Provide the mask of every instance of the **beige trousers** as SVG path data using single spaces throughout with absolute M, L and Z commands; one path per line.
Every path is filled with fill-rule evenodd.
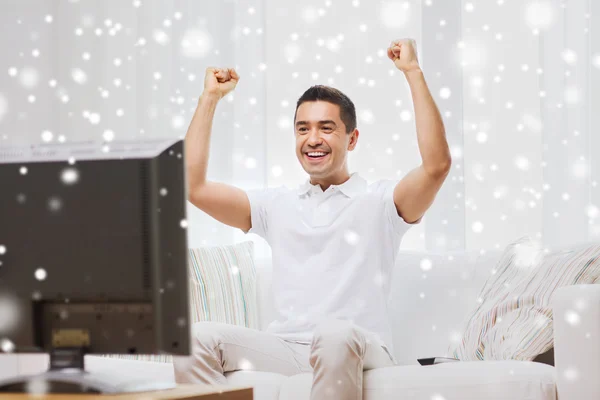
M 370 333 L 347 321 L 339 320 L 331 320 L 317 325 L 311 345 L 286 341 L 270 333 L 233 325 L 211 322 L 202 322 L 194 324 L 192 334 L 192 355 L 188 357 L 174 357 L 175 380 L 180 383 L 228 384 L 223 373 L 239 370 L 248 370 L 280 373 L 288 376 L 304 372 L 313 372 L 313 382 L 311 392 L 311 400 L 329 399 L 362 399 L 363 370 L 396 365 L 387 349 L 374 341 Z

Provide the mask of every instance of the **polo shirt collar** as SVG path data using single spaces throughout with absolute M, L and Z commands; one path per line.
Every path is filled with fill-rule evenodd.
M 351 174 L 349 179 L 343 183 L 339 185 L 332 185 L 333 187 L 337 187 L 342 193 L 349 197 L 355 196 L 366 191 L 366 181 L 356 172 Z M 323 192 L 319 185 L 311 185 L 310 178 L 298 188 L 298 195 L 303 195 L 309 192 L 311 188 L 316 188 L 319 192 Z

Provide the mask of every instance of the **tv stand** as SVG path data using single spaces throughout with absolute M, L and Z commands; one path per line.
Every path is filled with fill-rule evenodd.
M 20 376 L 0 381 L 0 393 L 14 393 L 47 394 L 55 393 L 68 394 L 114 394 L 171 389 L 176 387 L 175 382 L 145 381 L 134 381 L 115 374 L 85 371 L 84 358 L 86 352 L 84 348 L 56 348 L 51 350 L 50 355 L 49 369 L 46 373 L 28 376 Z

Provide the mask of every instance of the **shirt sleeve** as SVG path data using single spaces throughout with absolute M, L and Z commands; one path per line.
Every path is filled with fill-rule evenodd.
M 282 186 L 279 188 L 253 189 L 246 191 L 249 200 L 251 213 L 251 228 L 246 233 L 253 233 L 258 235 L 268 241 L 269 227 L 269 212 L 273 201 L 283 190 Z
M 394 202 L 394 189 L 398 181 L 390 180 L 379 181 L 379 191 L 383 198 L 383 205 L 385 217 L 387 221 L 391 226 L 393 231 L 400 236 L 404 235 L 411 227 L 420 224 L 422 220 L 422 217 L 412 223 L 407 222 L 399 215 Z

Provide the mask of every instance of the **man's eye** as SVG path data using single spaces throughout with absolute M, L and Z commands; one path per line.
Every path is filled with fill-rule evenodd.
M 330 127 L 324 127 L 323 130 L 327 131 L 331 131 L 333 129 Z

